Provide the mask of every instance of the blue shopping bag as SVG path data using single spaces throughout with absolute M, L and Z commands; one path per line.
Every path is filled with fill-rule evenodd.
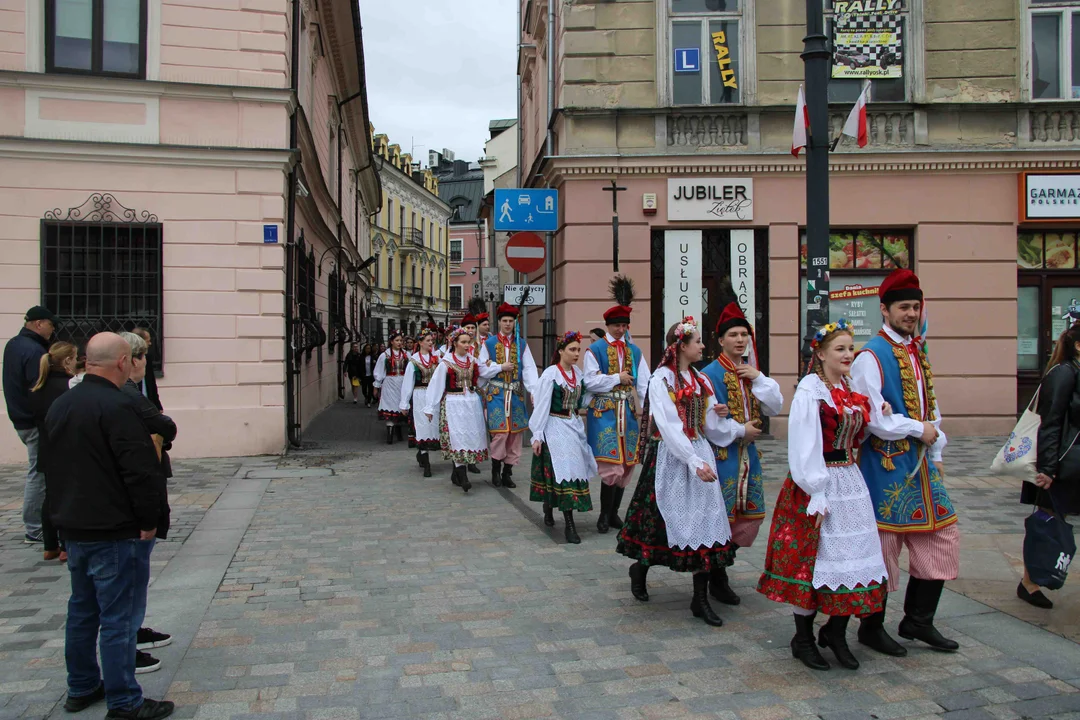
M 1051 590 L 1060 589 L 1065 583 L 1069 567 L 1076 551 L 1076 545 L 1072 527 L 1057 510 L 1055 506 L 1053 514 L 1037 507 L 1025 520 L 1026 531 L 1023 548 L 1023 559 L 1031 580 L 1036 584 Z

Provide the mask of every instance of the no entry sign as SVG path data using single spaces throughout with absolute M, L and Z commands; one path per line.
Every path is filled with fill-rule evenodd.
M 518 272 L 525 273 L 534 273 L 543 266 L 546 255 L 544 239 L 539 235 L 531 232 L 520 232 L 511 236 L 507 244 L 505 252 L 506 258 L 511 268 Z

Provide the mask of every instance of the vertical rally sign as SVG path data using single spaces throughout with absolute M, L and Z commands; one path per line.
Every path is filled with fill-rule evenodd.
M 702 320 L 702 230 L 675 230 L 665 232 L 664 283 L 664 331 L 687 316 L 692 316 L 699 324 Z
M 756 325 L 755 264 L 755 239 L 753 230 L 731 230 L 730 235 L 730 274 L 732 287 L 739 305 L 746 317 L 752 325 Z

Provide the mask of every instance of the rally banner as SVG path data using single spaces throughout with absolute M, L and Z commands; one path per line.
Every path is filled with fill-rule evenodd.
M 902 51 L 903 20 L 901 14 L 903 7 L 902 0 L 833 0 L 832 44 L 833 50 L 832 78 L 885 79 L 902 77 L 903 62 Z

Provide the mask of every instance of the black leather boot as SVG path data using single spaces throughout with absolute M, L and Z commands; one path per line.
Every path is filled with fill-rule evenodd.
M 846 632 L 851 616 L 830 616 L 829 621 L 820 629 L 818 637 L 818 643 L 820 647 L 827 647 L 832 650 L 838 663 L 844 668 L 855 670 L 859 668 L 859 662 L 851 652 L 846 642 Z
M 477 474 L 481 472 L 477 465 L 474 463 L 469 463 L 467 466 L 467 472 Z
M 818 651 L 814 637 L 814 620 L 816 613 L 809 615 L 802 615 L 794 614 L 796 633 L 790 644 L 793 657 L 800 660 L 806 667 L 816 670 L 830 670 L 830 665 Z
M 428 452 L 424 452 L 422 455 L 422 460 L 421 462 L 423 470 L 423 475 L 426 479 L 432 477 L 432 472 L 430 462 L 430 456 Z
M 466 468 L 463 466 L 458 468 L 460 483 L 459 484 L 466 494 L 472 487 L 471 481 L 469 480 Z
M 420 449 L 417 449 L 416 456 L 417 461 L 419 466 L 423 467 L 424 463 L 423 457 L 424 451 Z
M 693 582 L 694 588 L 691 609 L 694 616 L 703 619 L 706 624 L 716 627 L 722 626 L 723 622 L 711 607 L 708 597 L 709 575 L 706 571 L 693 574 Z
M 491 460 L 492 468 L 491 482 L 494 487 L 499 487 L 501 484 L 501 470 L 502 462 L 498 460 L 493 459 Z
M 905 615 L 898 628 L 898 634 L 903 638 L 911 640 L 919 640 L 929 645 L 936 650 L 952 652 L 960 648 L 958 643 L 943 636 L 934 626 L 933 622 L 944 584 L 944 580 L 924 580 L 911 577 L 907 589 L 904 607 Z
M 622 529 L 623 523 L 618 514 L 625 489 L 617 486 L 612 486 L 612 494 L 611 505 L 608 517 L 608 523 L 611 528 L 617 530 Z
M 460 482 L 461 474 L 457 465 L 452 468 L 451 479 L 452 484 L 456 486 L 460 486 Z
M 517 488 L 516 484 L 513 480 L 512 473 L 513 466 L 505 463 L 502 464 L 502 470 L 501 483 L 503 487 L 510 488 Z
M 555 521 L 553 515 L 553 508 L 549 503 L 545 502 L 543 505 L 544 517 L 544 524 L 549 527 L 553 527 L 555 525 Z
M 568 543 L 573 544 L 580 544 L 581 540 L 576 530 L 572 511 L 564 511 L 565 531 L 565 538 Z
M 404 434 L 402 425 L 399 423 L 394 426 L 394 430 L 396 437 L 396 439 L 400 441 L 404 439 Z
M 392 425 L 386 426 L 387 434 L 387 444 L 392 446 L 394 439 L 394 430 Z
M 861 618 L 858 633 L 858 642 L 880 653 L 894 657 L 903 657 L 907 655 L 907 649 L 890 636 L 884 627 L 887 597 L 880 612 Z
M 710 593 L 712 597 L 723 604 L 735 606 L 740 604 L 741 599 L 730 586 L 726 568 L 722 567 L 714 567 L 710 572 L 709 579 Z
M 600 501 L 600 511 L 596 526 L 597 530 L 600 534 L 606 534 L 609 530 L 609 515 L 611 504 L 613 486 L 605 484 L 601 484 Z
M 630 566 L 629 571 L 632 595 L 639 601 L 646 602 L 650 600 L 647 590 L 646 580 L 649 567 L 638 562 L 636 562 Z

